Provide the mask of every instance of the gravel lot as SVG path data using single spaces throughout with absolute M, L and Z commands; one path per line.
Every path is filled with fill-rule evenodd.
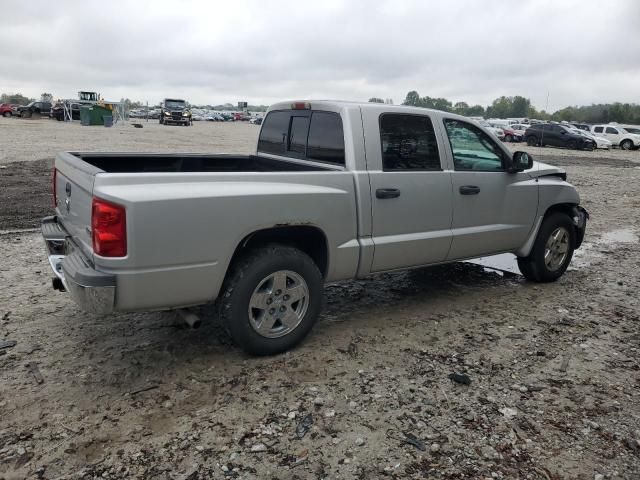
M 189 330 L 170 312 L 93 316 L 79 311 L 66 295 L 51 291 L 49 269 L 39 235 L 29 231 L 49 209 L 50 161 L 57 150 L 250 152 L 259 128 L 249 124 L 201 123 L 189 128 L 144 124 L 144 129 L 84 127 L 51 121 L 0 119 L 0 245 L 4 254 L 0 269 L 0 339 L 16 341 L 16 346 L 0 349 L 0 478 L 81 478 L 202 479 L 217 478 L 316 479 L 435 478 L 561 479 L 638 478 L 640 467 L 640 227 L 640 152 L 572 152 L 556 149 L 528 148 L 541 160 L 564 166 L 592 216 L 584 243 L 568 273 L 555 284 L 531 285 L 517 275 L 502 274 L 466 263 L 376 277 L 326 286 L 324 314 L 309 338 L 295 351 L 269 358 L 250 358 L 232 345 L 207 306 L 199 310 L 205 321 L 201 330 Z M 450 380 L 451 373 L 468 375 L 468 386 Z

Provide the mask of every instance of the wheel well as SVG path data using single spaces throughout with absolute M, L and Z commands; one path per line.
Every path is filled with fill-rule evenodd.
M 549 207 L 545 213 L 544 217 L 546 218 L 553 213 L 558 212 L 564 213 L 571 217 L 573 216 L 573 208 L 577 205 L 573 204 L 566 203 L 562 204 L 556 204 Z
M 257 231 L 248 235 L 240 242 L 235 251 L 231 260 L 231 265 L 238 256 L 249 249 L 258 248 L 262 246 L 275 243 L 294 247 L 306 253 L 315 262 L 324 278 L 327 274 L 328 262 L 328 251 L 326 235 L 319 228 L 312 226 L 304 225 L 302 226 L 281 226 Z

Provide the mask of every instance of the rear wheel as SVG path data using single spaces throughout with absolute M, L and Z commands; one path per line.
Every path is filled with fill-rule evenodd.
M 529 280 L 537 282 L 551 282 L 557 280 L 566 270 L 572 258 L 575 244 L 575 230 L 571 218 L 565 213 L 557 212 L 551 214 L 543 221 L 529 256 L 518 258 L 518 265 L 523 275 Z
M 285 246 L 275 245 L 251 251 L 234 262 L 222 289 L 218 304 L 221 319 L 236 344 L 249 353 L 256 355 L 270 355 L 285 351 L 295 346 L 309 333 L 317 318 L 321 307 L 322 289 L 322 276 L 317 266 L 309 256 L 297 249 Z
M 620 144 L 620 148 L 624 150 L 631 150 L 633 147 L 633 143 L 631 140 L 627 139 L 628 140 L 623 140 Z

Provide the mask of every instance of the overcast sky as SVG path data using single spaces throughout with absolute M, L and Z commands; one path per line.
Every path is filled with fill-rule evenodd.
M 640 103 L 640 0 L 606 0 L 405 1 L 391 0 L 244 1 L 240 0 L 194 1 L 70 1 L 2 0 L 0 38 L 0 92 L 19 92 L 35 98 L 45 91 L 59 98 L 75 98 L 77 90 L 96 90 L 108 99 L 128 98 L 156 103 L 165 97 L 183 97 L 196 104 L 215 104 L 245 100 L 252 104 L 268 104 L 282 99 L 321 98 L 366 100 L 374 95 L 401 103 L 409 89 L 427 95 L 486 105 L 499 95 L 524 95 L 538 108 L 545 108 L 549 92 L 549 111 L 569 105 L 619 101 Z

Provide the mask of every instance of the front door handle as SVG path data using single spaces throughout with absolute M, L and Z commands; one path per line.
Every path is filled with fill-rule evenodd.
M 395 188 L 380 188 L 376 190 L 376 197 L 379 199 L 385 199 L 396 198 L 400 196 L 400 190 Z
M 474 195 L 480 193 L 480 188 L 476 186 L 471 185 L 467 185 L 465 186 L 461 186 L 459 189 L 460 194 L 465 195 Z

